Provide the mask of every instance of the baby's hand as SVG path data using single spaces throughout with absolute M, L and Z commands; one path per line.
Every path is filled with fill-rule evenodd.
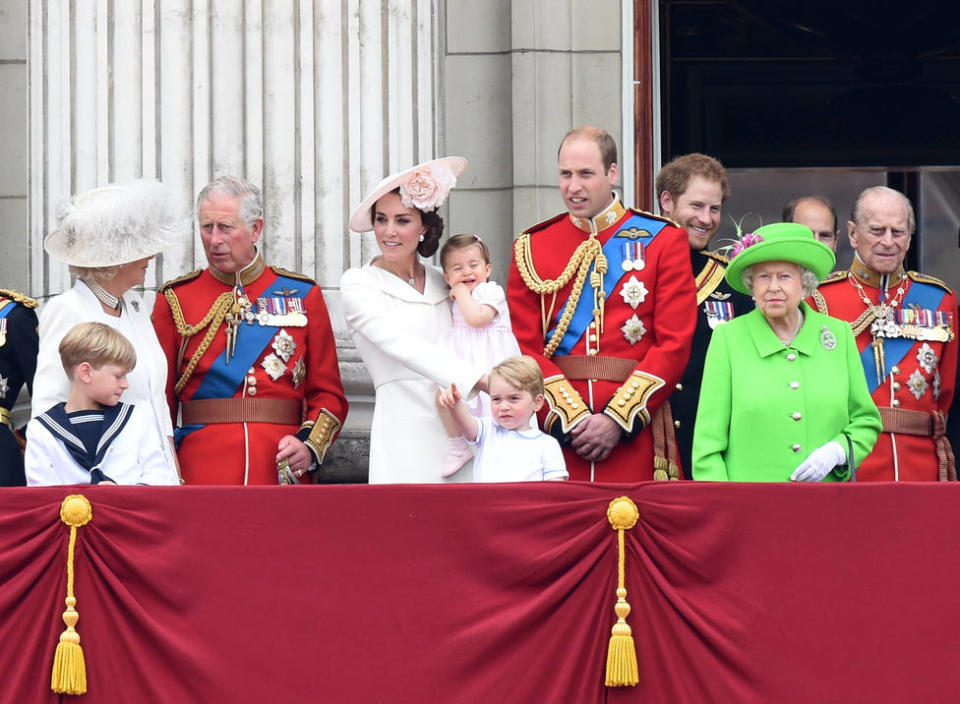
M 461 396 L 454 383 L 448 388 L 439 390 L 437 394 L 437 400 L 440 405 L 446 408 L 451 409 L 461 400 Z
M 469 297 L 471 294 L 465 283 L 459 282 L 452 286 L 450 292 L 450 296 L 451 300 L 456 300 L 460 297 L 465 295 Z

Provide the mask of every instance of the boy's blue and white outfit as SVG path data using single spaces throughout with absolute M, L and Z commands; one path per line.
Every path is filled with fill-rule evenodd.
M 139 406 L 121 403 L 99 410 L 66 412 L 64 403 L 59 403 L 30 421 L 26 431 L 27 444 L 25 458 L 27 485 L 66 485 L 92 483 L 109 480 L 121 485 L 145 484 L 150 485 L 177 485 L 179 481 L 175 468 L 168 460 L 153 431 L 154 422 L 149 411 Z
M 535 426 L 525 430 L 508 430 L 498 425 L 489 417 L 476 418 L 479 425 L 477 439 L 472 441 L 466 438 L 477 450 L 473 468 L 475 482 L 517 482 L 568 479 L 568 474 L 560 445 L 556 439 L 544 433 Z

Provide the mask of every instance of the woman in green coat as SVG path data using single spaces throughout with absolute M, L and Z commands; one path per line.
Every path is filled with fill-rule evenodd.
M 803 302 L 835 265 L 834 254 L 802 224 L 778 223 L 762 227 L 736 244 L 725 276 L 734 289 L 754 296 L 757 308 L 715 329 L 707 352 L 693 443 L 693 478 L 698 480 L 767 481 L 843 481 L 851 479 L 851 469 L 871 451 L 881 427 L 879 413 L 869 393 L 855 340 L 847 322 L 820 314 Z

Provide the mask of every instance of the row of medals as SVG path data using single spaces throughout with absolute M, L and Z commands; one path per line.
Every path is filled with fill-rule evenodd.
M 626 272 L 643 270 L 645 266 L 644 244 L 640 242 L 628 242 L 624 244 L 624 257 L 621 266 L 622 270 Z

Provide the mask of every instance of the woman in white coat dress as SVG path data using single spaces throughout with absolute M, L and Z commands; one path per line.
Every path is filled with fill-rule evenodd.
M 124 402 L 145 407 L 169 462 L 176 467 L 172 422 L 165 394 L 167 362 L 150 321 L 150 311 L 133 287 L 143 285 L 149 261 L 162 250 L 188 241 L 190 220 L 181 217 L 172 209 L 173 195 L 158 181 L 143 179 L 120 184 L 111 184 L 73 197 L 61 206 L 57 215 L 57 229 L 47 236 L 43 246 L 51 256 L 67 265 L 76 278 L 72 288 L 48 301 L 41 310 L 39 320 L 39 353 L 32 398 L 31 417 L 36 416 L 69 397 L 70 383 L 62 366 L 58 350 L 60 342 L 70 328 L 81 322 L 102 322 L 116 329 L 129 339 L 137 352 L 137 364 L 127 377 L 129 385 L 122 398 Z
M 435 399 L 438 386 L 448 387 L 452 383 L 465 390 L 478 389 L 488 370 L 477 369 L 437 346 L 440 336 L 452 325 L 449 292 L 440 270 L 419 260 L 436 253 L 444 223 L 436 212 L 466 166 L 466 160 L 456 156 L 430 161 L 384 179 L 354 211 L 349 224 L 355 232 L 374 231 L 380 254 L 365 266 L 345 272 L 341 281 L 342 307 L 350 333 L 373 380 L 376 392 L 369 466 L 369 483 L 433 483 L 472 480 L 471 463 L 446 480 L 440 473 L 446 456 L 447 437 L 438 413 Z

